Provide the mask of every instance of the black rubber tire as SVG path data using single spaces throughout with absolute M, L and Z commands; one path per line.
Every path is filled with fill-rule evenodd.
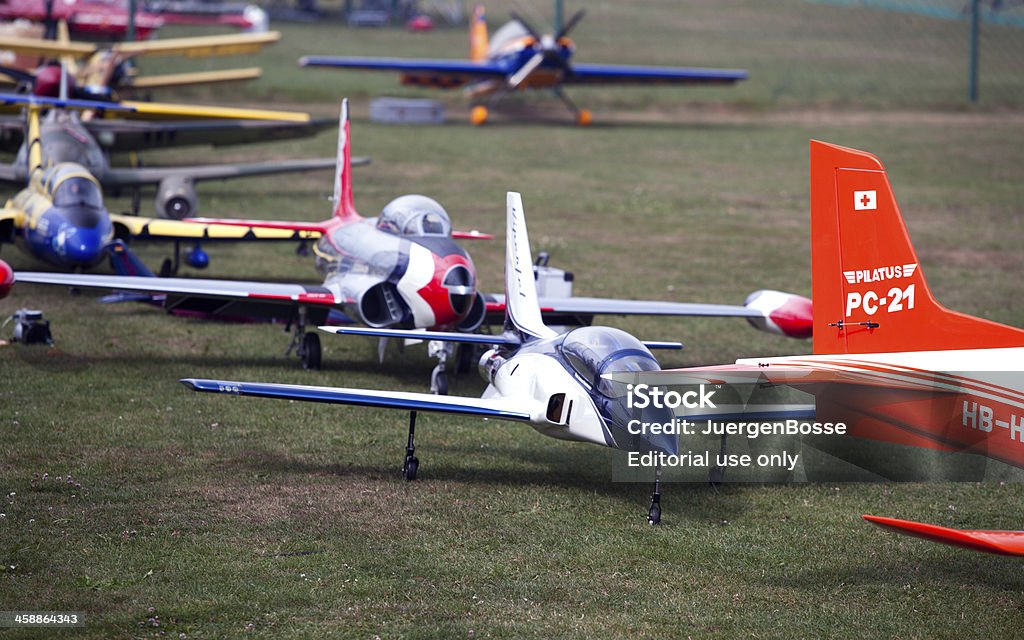
M 436 387 L 435 395 L 439 395 L 444 396 L 448 395 L 449 389 L 447 374 L 443 372 L 435 375 L 432 387 Z
M 308 332 L 303 335 L 300 355 L 301 362 L 304 369 L 309 370 L 318 370 L 321 368 L 322 354 L 321 346 L 319 337 L 316 333 Z
M 650 507 L 648 517 L 648 523 L 652 525 L 656 525 L 660 524 L 661 520 L 661 509 L 659 504 L 655 504 Z
M 403 477 L 408 481 L 412 481 L 416 479 L 418 468 L 418 460 L 414 455 L 406 458 L 405 464 L 403 468 Z

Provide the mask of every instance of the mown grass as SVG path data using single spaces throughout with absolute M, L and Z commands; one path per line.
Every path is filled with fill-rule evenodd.
M 1021 528 L 1023 492 L 1019 484 L 822 484 L 666 488 L 664 525 L 646 526 L 647 485 L 612 483 L 608 451 L 546 439 L 522 426 L 422 415 L 417 440 L 421 480 L 407 484 L 399 475 L 407 418 L 383 411 L 193 394 L 175 380 L 193 376 L 422 391 L 431 365 L 421 350 L 391 351 L 380 365 L 371 341 L 324 336 L 325 369 L 306 373 L 282 354 L 288 338 L 278 327 L 189 322 L 143 306 L 106 306 L 53 289 L 20 285 L 0 310 L 41 307 L 54 324 L 55 348 L 0 347 L 0 609 L 80 610 L 88 616 L 81 637 L 582 637 L 603 636 L 698 637 L 1014 637 L 1024 609 L 1018 563 L 888 535 L 859 521 L 860 513 L 892 515 L 963 527 Z M 535 250 L 551 250 L 554 263 L 575 272 L 577 294 L 736 303 L 761 286 L 810 294 L 806 141 L 813 137 L 873 151 L 885 162 L 934 293 L 949 307 L 1022 326 L 1020 193 L 1024 123 L 1019 111 L 942 109 L 899 94 L 877 105 L 853 101 L 833 110 L 813 95 L 748 97 L 755 80 L 733 91 L 702 93 L 712 104 L 679 109 L 674 92 L 588 91 L 604 120 L 586 131 L 562 125 L 557 112 L 541 123 L 505 120 L 479 130 L 456 118 L 442 127 L 388 127 L 367 121 L 366 96 L 394 92 L 394 78 L 293 71 L 294 58 L 323 37 L 339 53 L 451 55 L 465 44 L 461 30 L 424 36 L 320 26 L 286 28 L 285 42 L 266 54 L 267 80 L 231 96 L 330 113 L 342 90 L 354 96 L 353 151 L 374 156 L 373 166 L 356 169 L 356 205 L 370 215 L 399 193 L 422 192 L 442 200 L 459 227 L 495 231 L 500 240 L 470 246 L 486 290 L 501 290 L 504 191 L 522 191 Z M 581 60 L 674 63 L 676 11 L 603 3 L 580 26 Z M 607 321 L 653 339 L 683 339 L 688 349 L 663 359 L 667 367 L 727 361 L 741 356 L 806 352 L 810 345 L 756 333 L 742 323 L 611 318 Z M 314 220 L 327 217 L 330 174 L 200 185 L 203 213 Z M 695 63 L 742 66 L 749 49 L 764 52 L 757 64 L 803 82 L 788 58 L 772 52 L 750 21 L 754 6 L 736 2 L 739 13 L 727 20 L 702 3 L 686 12 L 725 32 L 693 28 Z M 211 247 L 210 277 L 316 282 L 312 264 L 288 247 Z M 333 154 L 333 135 L 310 141 L 213 152 L 203 149 L 153 155 L 150 164 Z M 836 8 L 786 3 L 790 16 L 836 16 Z M 483 382 L 469 376 L 455 380 L 451 393 L 478 395 Z M 19 268 L 39 268 L 10 248 L 1 255 Z M 155 265 L 166 249 L 142 246 L 140 253 Z M 840 18 L 830 33 L 849 34 Z

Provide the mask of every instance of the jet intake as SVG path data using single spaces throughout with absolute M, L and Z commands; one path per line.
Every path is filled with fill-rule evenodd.
M 194 183 L 189 177 L 174 175 L 163 179 L 160 183 L 157 191 L 155 204 L 157 213 L 160 217 L 178 220 L 198 214 L 198 196 L 196 192 Z
M 486 316 L 486 304 L 481 293 L 477 292 L 473 297 L 471 305 L 466 315 L 457 325 L 457 330 L 461 332 L 472 332 L 481 326 Z
M 405 315 L 405 309 L 400 296 L 395 286 L 388 282 L 382 282 L 368 288 L 359 296 L 358 309 L 363 322 L 367 325 L 375 328 L 388 327 L 400 323 Z

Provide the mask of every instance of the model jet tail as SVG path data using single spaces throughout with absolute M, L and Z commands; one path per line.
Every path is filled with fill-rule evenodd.
M 913 536 L 940 543 L 1001 555 L 1024 556 L 1024 531 L 970 530 L 962 530 L 911 521 L 868 515 L 862 515 L 864 519 L 883 528 L 889 529 L 901 534 Z
M 343 219 L 359 218 L 360 216 L 354 207 L 351 180 L 351 161 L 350 134 L 348 112 L 348 98 L 342 100 L 339 119 L 336 170 L 333 200 L 335 207 L 333 216 Z
M 505 330 L 515 332 L 523 341 L 553 337 L 558 334 L 544 324 L 538 299 L 533 269 L 533 262 L 529 242 L 521 196 L 518 192 L 507 192 L 506 262 L 505 271 L 506 307 Z
M 810 148 L 812 265 L 814 312 L 813 351 L 817 354 L 846 354 L 1014 347 L 1024 345 L 1024 330 L 948 310 L 934 299 L 927 284 L 882 163 L 872 154 L 812 140 Z

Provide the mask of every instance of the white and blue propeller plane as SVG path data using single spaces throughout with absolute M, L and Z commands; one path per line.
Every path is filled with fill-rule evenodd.
M 608 379 L 605 374 L 656 371 L 661 369 L 650 348 L 683 348 L 679 342 L 644 342 L 620 329 L 597 326 L 580 327 L 561 334 L 544 324 L 535 284 L 525 218 L 520 195 L 511 191 L 507 196 L 506 286 L 505 324 L 503 335 L 360 328 L 320 327 L 324 331 L 392 338 L 422 338 L 491 346 L 480 359 L 480 371 L 488 385 L 481 398 L 442 396 L 418 393 L 189 378 L 181 381 L 197 391 L 293 400 L 402 409 L 410 412 L 409 430 L 402 475 L 409 481 L 416 478 L 419 463 L 413 447 L 417 412 L 440 412 L 527 423 L 546 436 L 621 449 L 677 453 L 677 436 L 657 433 L 631 434 L 626 423 L 638 416 L 649 422 L 672 422 L 672 409 L 651 405 L 641 411 L 627 407 L 626 385 Z M 648 515 L 649 522 L 657 524 L 661 516 L 659 467 Z
M 474 103 L 471 113 L 471 123 L 483 125 L 489 117 L 489 107 L 515 91 L 529 89 L 548 89 L 564 103 L 579 125 L 589 125 L 593 119 L 590 111 L 576 106 L 563 91 L 565 85 L 640 85 L 661 84 L 684 85 L 728 85 L 746 79 L 747 71 L 734 69 L 572 63 L 575 45 L 568 35 L 585 14 L 583 9 L 574 14 L 556 34 L 541 34 L 519 15 L 512 13 L 512 20 L 489 37 L 483 8 L 477 5 L 470 26 L 470 56 L 469 60 L 384 58 L 314 55 L 303 56 L 298 63 L 304 67 L 321 67 L 400 72 L 402 85 L 449 89 L 464 87 Z

